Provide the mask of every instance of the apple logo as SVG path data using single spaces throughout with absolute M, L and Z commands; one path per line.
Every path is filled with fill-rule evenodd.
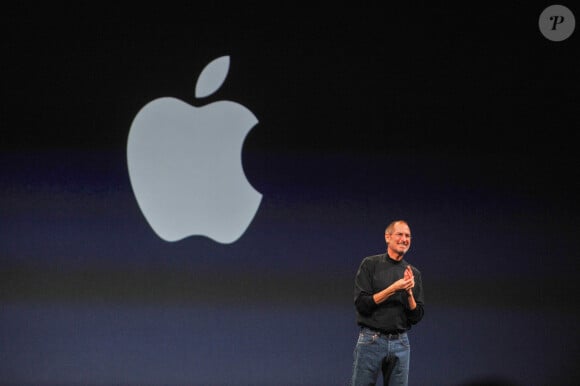
M 198 108 L 173 97 L 162 97 L 149 102 L 137 113 L 130 127 L 127 146 L 127 159 L 130 182 L 140 209 L 156 234 L 165 241 L 173 242 L 195 235 L 205 236 L 217 242 L 225 244 L 234 242 L 242 236 L 257 212 L 262 196 L 248 182 L 242 166 L 242 148 L 246 135 L 259 121 L 246 107 L 231 101 L 217 101 Z M 196 81 L 195 98 L 203 98 L 215 92 L 223 83 L 229 70 L 230 56 L 222 56 L 207 64 Z

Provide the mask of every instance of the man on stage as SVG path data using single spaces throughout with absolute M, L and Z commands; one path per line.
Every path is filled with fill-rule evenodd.
M 411 265 L 403 258 L 410 248 L 411 240 L 411 232 L 406 220 L 397 220 L 388 225 L 385 231 L 386 253 L 366 257 L 362 260 L 355 278 L 354 301 L 360 331 L 354 352 L 352 386 L 375 385 L 380 370 L 383 375 L 384 385 L 408 385 L 410 354 L 410 346 L 407 331 L 421 320 L 424 313 L 423 304 L 423 291 L 420 271 Z

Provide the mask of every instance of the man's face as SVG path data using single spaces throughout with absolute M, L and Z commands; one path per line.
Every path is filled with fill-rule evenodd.
M 400 223 L 395 223 L 393 229 L 385 234 L 385 239 L 387 243 L 387 249 L 393 254 L 400 256 L 404 255 L 409 249 L 411 244 L 411 233 L 410 229 L 407 224 L 398 222 Z

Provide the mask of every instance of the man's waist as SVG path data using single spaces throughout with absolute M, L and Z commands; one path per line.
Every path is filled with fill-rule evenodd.
M 401 335 L 406 334 L 406 331 L 402 330 L 388 330 L 369 326 L 361 324 L 361 329 L 366 329 L 376 334 L 383 336 L 387 338 L 391 338 L 396 339 L 400 337 Z

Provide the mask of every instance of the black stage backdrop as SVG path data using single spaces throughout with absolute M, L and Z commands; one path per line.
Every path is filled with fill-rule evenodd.
M 562 42 L 548 41 L 538 29 L 538 16 L 551 3 L 518 1 L 483 5 L 465 2 L 448 5 L 358 7 L 239 4 L 202 5 L 93 3 L 12 5 L 2 11 L 0 202 L 0 381 L 7 385 L 345 385 L 349 380 L 357 331 L 352 295 L 354 275 L 363 256 L 384 252 L 383 230 L 390 220 L 404 218 L 412 225 L 413 243 L 407 259 L 422 271 L 426 295 L 425 319 L 410 331 L 412 350 L 410 382 L 414 385 L 559 385 L 579 383 L 578 282 L 578 139 L 579 68 L 578 31 Z M 136 202 L 127 169 L 128 132 L 137 113 L 148 101 L 170 96 L 198 106 L 221 100 L 233 100 L 251 110 L 259 121 L 245 139 L 241 156 L 246 177 L 263 199 L 246 232 L 234 243 L 222 244 L 200 235 L 169 243 L 155 235 Z M 196 79 L 209 61 L 228 54 L 231 62 L 224 84 L 204 100 L 195 98 Z

